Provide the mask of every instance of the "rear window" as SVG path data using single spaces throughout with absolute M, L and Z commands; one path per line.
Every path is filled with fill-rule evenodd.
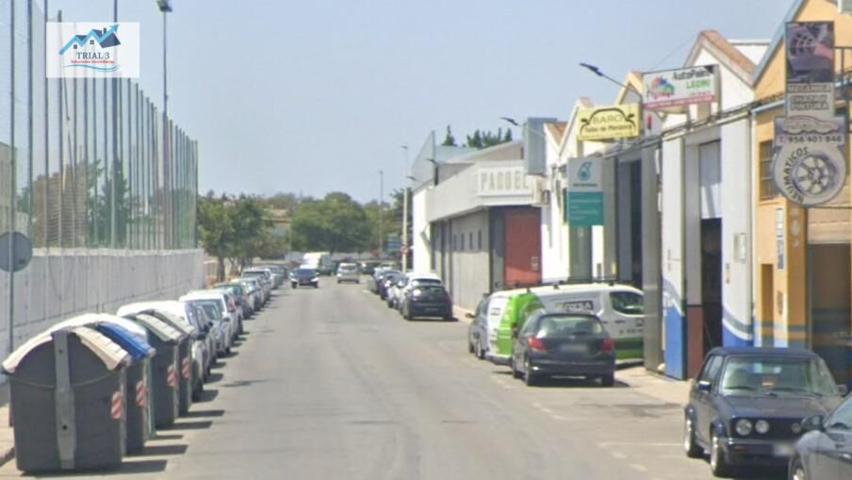
M 613 310 L 619 313 L 630 315 L 639 315 L 644 314 L 644 304 L 642 295 L 634 292 L 624 291 L 626 292 L 610 292 L 610 299 Z
M 435 279 L 413 279 L 411 282 L 412 286 L 428 286 L 433 285 L 442 286 L 442 281 Z
M 603 327 L 600 321 L 594 317 L 582 316 L 551 316 L 543 316 L 539 321 L 538 328 L 536 335 L 539 338 L 550 338 L 565 337 L 577 335 L 595 335 L 604 333 Z
M 422 285 L 417 288 L 425 293 L 431 293 L 429 294 L 438 293 L 443 293 L 445 288 L 439 284 L 428 284 L 426 285 Z

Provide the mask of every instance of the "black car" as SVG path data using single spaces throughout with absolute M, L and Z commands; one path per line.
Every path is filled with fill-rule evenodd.
M 600 379 L 604 386 L 614 385 L 615 359 L 615 344 L 596 315 L 581 313 L 548 313 L 543 310 L 538 310 L 530 315 L 519 332 L 514 333 L 514 339 L 511 363 L 513 374 L 517 379 L 523 377 L 527 385 L 536 385 L 543 377 L 560 376 L 582 376 L 588 379 Z
M 291 272 L 290 279 L 292 288 L 296 288 L 299 286 L 312 286 L 315 288 L 319 288 L 319 279 L 317 270 L 310 268 L 299 268 Z
M 796 445 L 794 455 L 791 459 L 789 469 L 789 479 L 794 480 L 816 479 L 821 480 L 847 480 L 852 478 L 852 398 L 849 398 L 828 416 L 816 415 L 804 420 L 802 426 L 805 433 Z
M 405 295 L 402 300 L 401 310 L 403 317 L 407 320 L 411 320 L 418 317 L 439 317 L 448 321 L 453 319 L 453 310 L 452 301 L 448 293 L 442 284 L 422 284 L 406 291 Z
M 684 435 L 684 448 L 688 457 L 702 457 L 709 451 L 711 471 L 718 476 L 728 476 L 739 466 L 757 467 L 786 466 L 793 452 L 793 445 L 803 432 L 802 419 L 815 415 L 825 415 L 842 401 L 841 393 L 823 360 L 812 352 L 800 349 L 741 347 L 724 347 L 711 350 L 707 356 L 697 379 L 690 388 L 689 401 L 685 408 Z
M 377 282 L 377 292 L 381 299 L 385 300 L 388 292 L 389 287 L 396 282 L 402 277 L 402 273 L 398 271 L 394 270 L 384 270 L 379 276 Z

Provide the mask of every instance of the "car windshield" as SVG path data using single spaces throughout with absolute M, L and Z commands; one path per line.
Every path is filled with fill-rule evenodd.
M 581 335 L 598 335 L 605 332 L 601 323 L 597 318 L 588 316 L 568 315 L 546 315 L 540 319 L 536 337 L 541 338 L 558 338 L 571 337 Z
M 192 302 L 194 304 L 199 306 L 203 308 L 208 317 L 212 319 L 218 319 L 223 317 L 222 311 L 219 302 L 212 300 L 197 300 Z
M 316 276 L 316 270 L 312 269 L 303 269 L 301 268 L 296 270 L 296 275 L 302 277 Z
M 338 270 L 339 272 L 344 273 L 350 273 L 355 271 L 356 269 L 357 268 L 353 265 L 341 265 Z
M 642 295 L 635 292 L 624 291 L 620 292 L 610 292 L 610 299 L 613 310 L 619 313 L 630 315 L 639 315 L 644 314 L 644 300 Z
M 831 374 L 821 359 L 806 357 L 759 357 L 745 356 L 730 358 L 726 364 L 721 379 L 720 390 L 723 395 L 756 395 L 801 394 L 822 396 L 839 394 Z

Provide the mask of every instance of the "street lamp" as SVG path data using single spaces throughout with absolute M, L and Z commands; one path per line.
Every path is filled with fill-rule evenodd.
M 403 272 L 407 271 L 408 245 L 408 192 L 409 188 L 404 178 L 403 187 L 403 204 L 402 239 L 401 254 L 402 252 L 401 265 Z M 402 145 L 401 147 L 404 152 L 404 177 L 408 177 L 408 145 Z
M 634 86 L 628 83 L 623 83 L 609 76 L 601 71 L 599 67 L 586 63 L 581 62 L 579 65 L 584 68 L 588 70 L 596 75 L 609 81 L 619 86 L 633 91 L 639 95 L 640 101 L 640 105 L 642 102 L 642 93 L 637 90 Z
M 172 11 L 170 0 L 156 0 L 157 5 L 163 16 L 163 118 L 162 128 L 163 140 L 163 159 L 165 182 L 165 189 L 171 189 L 171 171 L 169 155 L 170 149 L 169 140 L 168 117 L 167 71 L 167 13 Z M 166 230 L 166 236 L 167 248 L 172 247 L 172 237 L 175 228 L 174 207 L 170 196 L 166 196 L 167 208 L 167 212 L 169 219 Z

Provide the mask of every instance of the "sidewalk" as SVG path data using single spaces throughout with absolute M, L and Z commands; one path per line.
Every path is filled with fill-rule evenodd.
M 617 371 L 616 379 L 628 385 L 633 389 L 643 394 L 667 403 L 681 405 L 685 405 L 688 399 L 688 395 L 691 382 L 675 380 L 649 371 L 642 366 L 637 366 Z

